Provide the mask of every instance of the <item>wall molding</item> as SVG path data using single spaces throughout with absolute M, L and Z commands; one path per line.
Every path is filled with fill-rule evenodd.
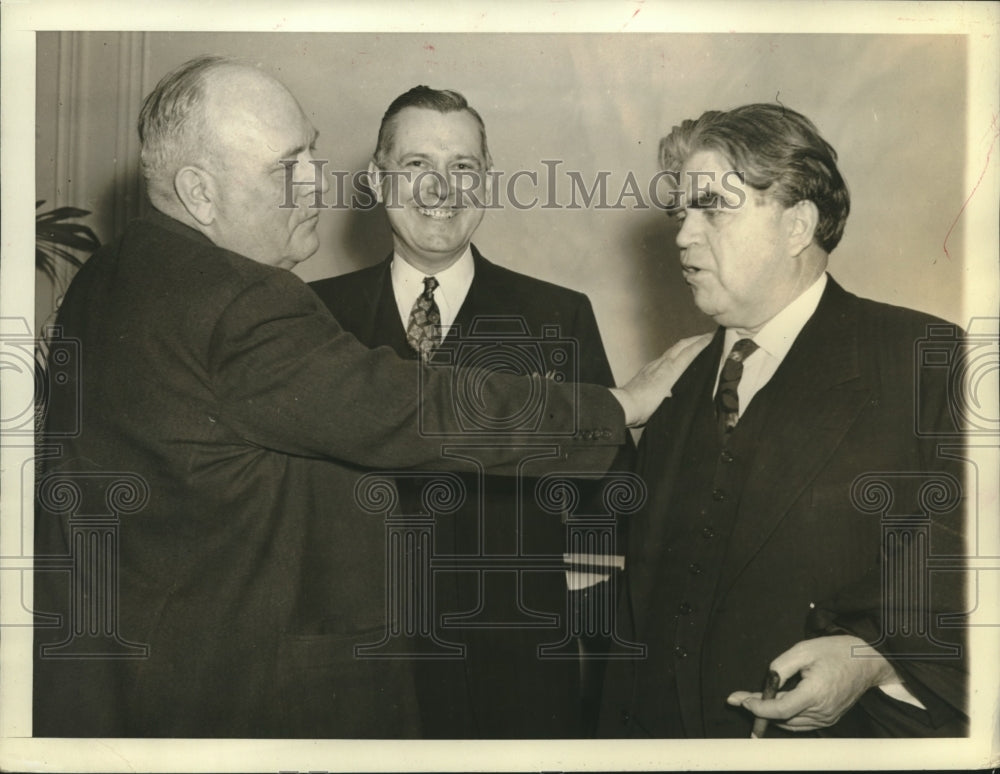
M 141 32 L 119 32 L 118 40 L 117 130 L 115 140 L 115 171 L 114 184 L 113 231 L 116 235 L 122 233 L 127 223 L 139 215 L 143 193 L 142 178 L 139 166 L 139 144 L 136 122 L 146 92 L 145 75 L 148 68 L 148 56 L 146 48 L 147 36 Z

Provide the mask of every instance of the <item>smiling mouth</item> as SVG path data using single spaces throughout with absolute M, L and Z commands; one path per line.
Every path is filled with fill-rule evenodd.
M 418 207 L 417 211 L 421 214 L 434 220 L 447 220 L 452 218 L 459 214 L 457 210 L 449 208 L 437 208 L 431 209 Z

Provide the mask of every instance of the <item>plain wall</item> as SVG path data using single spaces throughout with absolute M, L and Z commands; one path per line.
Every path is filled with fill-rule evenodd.
M 127 186 L 135 186 L 135 142 L 123 140 L 125 128 L 133 133 L 138 101 L 169 70 L 197 53 L 227 54 L 265 63 L 295 94 L 320 133 L 318 156 L 329 161 L 329 169 L 352 173 L 367 166 L 382 113 L 394 97 L 418 83 L 461 91 L 485 119 L 495 168 L 508 176 L 519 169 L 537 172 L 540 204 L 550 199 L 543 161 L 558 162 L 555 201 L 570 202 L 568 171 L 578 171 L 589 185 L 605 170 L 612 203 L 631 173 L 643 189 L 657 170 L 657 142 L 674 125 L 706 110 L 776 100 L 809 116 L 840 154 L 841 168 L 852 193 L 852 211 L 842 243 L 831 257 L 830 273 L 848 289 L 873 298 L 924 310 L 965 325 L 961 289 L 967 266 L 961 213 L 966 192 L 967 45 L 964 36 L 821 34 L 551 34 L 133 33 L 39 33 L 37 47 L 36 196 L 93 210 L 90 222 L 107 241 L 142 207 Z M 658 208 L 643 209 L 627 196 L 621 209 L 504 208 L 488 212 L 474 240 L 486 256 L 510 268 L 583 291 L 592 300 L 616 377 L 621 381 L 679 337 L 714 327 L 697 311 L 677 269 L 676 226 Z M 343 273 L 383 259 L 392 243 L 382 210 L 331 209 L 320 215 L 320 252 L 295 271 L 308 280 Z M 77 181 L 70 183 L 59 176 L 57 121 L 72 131 Z M 66 86 L 68 61 L 73 65 L 73 84 Z M 530 198 L 528 188 L 518 187 L 522 199 Z

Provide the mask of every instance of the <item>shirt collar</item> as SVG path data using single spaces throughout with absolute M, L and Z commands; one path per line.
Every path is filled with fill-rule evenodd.
M 470 246 L 468 246 L 458 260 L 442 271 L 432 274 L 427 274 L 409 264 L 398 252 L 394 252 L 390 270 L 394 287 L 412 289 L 414 298 L 424 291 L 423 279 L 433 275 L 438 281 L 439 285 L 434 294 L 442 293 L 448 300 L 453 300 L 459 288 L 463 298 L 474 276 L 474 262 Z
M 432 275 L 427 274 L 415 268 L 398 254 L 394 252 L 390 267 L 391 283 L 401 321 L 405 329 L 415 300 L 425 290 L 423 281 L 426 276 L 434 276 L 438 281 L 438 286 L 434 292 L 434 297 L 440 316 L 440 324 L 445 334 L 449 330 L 456 318 L 471 287 L 475 270 L 475 264 L 470 245 L 452 265 Z
M 784 359 L 798 335 L 815 312 L 827 284 L 827 275 L 824 271 L 814 283 L 764 325 L 752 338 L 759 348 L 780 362 Z M 726 329 L 724 352 L 729 352 L 735 342 L 744 336 L 734 329 Z

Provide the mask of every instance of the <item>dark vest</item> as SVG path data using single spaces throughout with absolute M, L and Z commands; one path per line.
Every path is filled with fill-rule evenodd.
M 712 393 L 707 389 L 699 401 L 685 446 L 679 479 L 683 484 L 674 489 L 667 511 L 653 516 L 669 522 L 654 594 L 655 603 L 663 615 L 650 615 L 646 637 L 651 663 L 657 665 L 655 678 L 635 686 L 640 699 L 635 706 L 646 708 L 643 717 L 634 718 L 637 733 L 660 737 L 702 737 L 706 734 L 700 717 L 695 728 L 690 717 L 684 727 L 678 696 L 703 707 L 700 680 L 702 644 L 709 625 L 716 594 L 716 586 L 725 560 L 745 480 L 752 469 L 754 448 L 767 411 L 767 389 L 759 391 L 724 444 L 718 436 Z

